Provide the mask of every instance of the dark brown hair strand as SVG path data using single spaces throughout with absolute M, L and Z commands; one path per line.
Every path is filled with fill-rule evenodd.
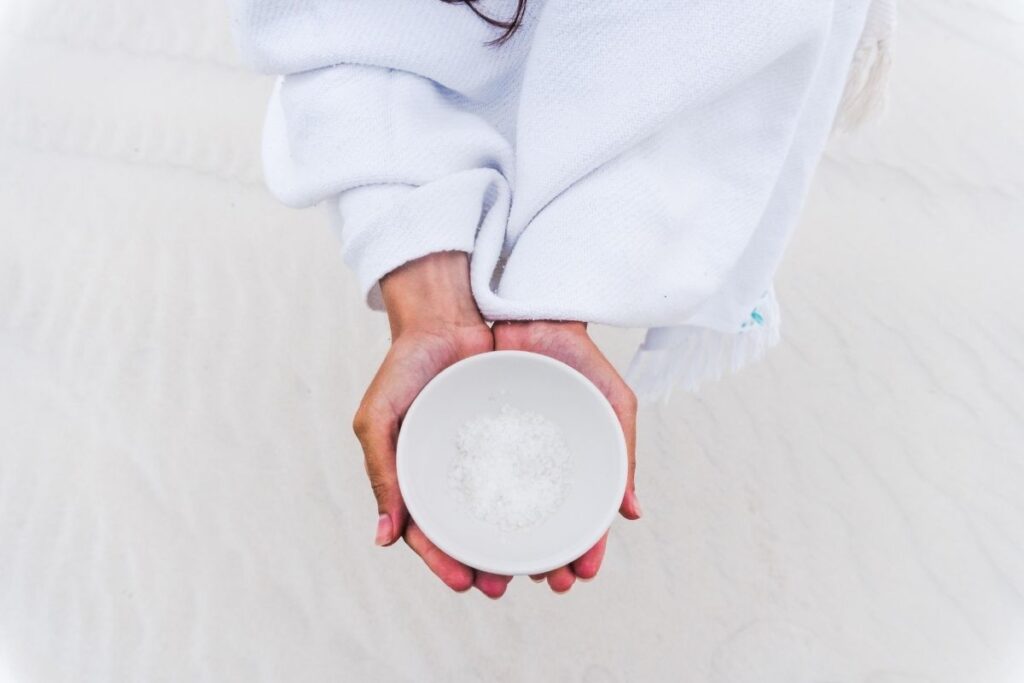
M 507 20 L 496 19 L 485 14 L 478 9 L 474 4 L 479 0 L 440 0 L 448 4 L 464 4 L 468 6 L 472 12 L 489 24 L 496 27 L 503 29 L 503 33 L 496 38 L 485 43 L 490 46 L 499 46 L 508 41 L 520 26 L 525 12 L 526 4 L 527 0 L 518 0 L 516 10 L 512 18 Z

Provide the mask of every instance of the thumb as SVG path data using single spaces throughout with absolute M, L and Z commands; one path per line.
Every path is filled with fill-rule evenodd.
M 389 411 L 378 411 L 360 406 L 353 420 L 353 429 L 364 451 L 364 464 L 377 505 L 378 517 L 375 544 L 387 547 L 401 538 L 408 518 L 408 514 L 398 486 L 396 463 L 396 447 L 399 418 Z
M 637 424 L 638 402 L 635 393 L 623 382 L 618 391 L 612 393 L 611 402 L 620 422 L 626 442 L 628 463 L 626 489 L 620 505 L 620 514 L 631 520 L 639 519 L 643 513 L 635 488 L 636 454 Z

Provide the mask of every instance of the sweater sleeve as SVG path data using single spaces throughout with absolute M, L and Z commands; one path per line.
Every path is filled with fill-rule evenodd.
M 497 51 L 483 44 L 495 35 L 466 7 L 412 0 L 365 0 L 232 0 L 233 30 L 244 59 L 258 71 L 279 75 L 270 99 L 263 130 L 263 165 L 267 187 L 281 202 L 297 208 L 325 203 L 340 236 L 343 259 L 354 270 L 369 308 L 382 310 L 378 279 L 394 268 L 428 253 L 445 250 L 472 251 L 476 230 L 490 212 L 506 210 L 513 154 L 508 135 L 487 116 L 515 73 L 517 49 Z

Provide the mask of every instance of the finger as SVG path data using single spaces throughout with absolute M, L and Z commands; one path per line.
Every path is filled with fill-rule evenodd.
M 477 570 L 475 573 L 474 586 L 488 597 L 494 599 L 500 598 L 505 592 L 509 583 L 513 577 L 509 576 L 490 573 Z
M 544 581 L 548 573 L 541 573 L 539 574 L 533 574 L 529 575 L 532 581 L 538 583 Z
M 549 587 L 556 593 L 563 593 L 568 591 L 572 586 L 576 580 L 576 576 L 568 566 L 562 566 L 548 573 L 547 579 Z
M 582 580 L 590 580 L 594 578 L 599 570 L 605 553 L 609 531 L 606 531 L 595 545 L 579 558 L 571 563 L 571 568 L 576 577 Z
M 631 520 L 639 519 L 643 513 L 635 491 L 637 415 L 638 405 L 636 395 L 626 383 L 620 380 L 609 393 L 609 399 L 621 425 L 626 445 L 627 455 L 627 480 L 623 498 L 619 510 L 620 514 Z
M 388 408 L 379 408 L 371 397 L 363 400 L 353 419 L 353 429 L 357 436 L 364 452 L 364 464 L 377 505 L 378 519 L 375 544 L 385 546 L 391 545 L 400 538 L 408 517 L 398 484 L 395 460 L 395 449 L 399 418 Z
M 620 513 L 628 519 L 633 520 L 640 519 L 643 515 L 643 511 L 634 489 L 627 488 L 620 509 Z
M 472 569 L 452 558 L 443 552 L 432 543 L 410 517 L 403 536 L 407 544 L 424 562 L 431 571 L 436 575 L 448 586 L 459 593 L 469 590 L 474 584 L 474 574 Z
M 599 388 L 609 401 L 618 420 L 622 431 L 626 447 L 627 461 L 627 471 L 626 484 L 619 508 L 620 514 L 630 520 L 639 519 L 643 513 L 635 489 L 636 453 L 638 401 L 635 393 L 595 346 L 595 352 L 600 356 L 593 364 L 589 364 L 579 370 Z

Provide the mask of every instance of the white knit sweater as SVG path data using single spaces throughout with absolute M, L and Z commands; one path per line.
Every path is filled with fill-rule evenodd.
M 266 184 L 280 200 L 297 208 L 325 202 L 335 219 L 345 260 L 355 271 L 370 308 L 382 309 L 378 278 L 407 261 L 437 250 L 470 251 L 473 294 L 486 319 L 567 319 L 650 328 L 625 377 L 642 399 L 667 398 L 673 386 L 695 387 L 700 380 L 757 357 L 778 338 L 778 311 L 771 282 L 844 95 L 863 109 L 862 90 L 878 60 L 848 79 L 854 59 L 878 48 L 892 22 L 889 2 L 770 0 L 727 2 L 530 0 L 523 28 L 501 48 L 485 45 L 497 32 L 466 7 L 433 0 L 233 0 L 235 36 L 253 67 L 280 76 L 267 112 L 263 150 Z M 509 16 L 515 0 L 495 0 L 477 5 L 492 16 Z

